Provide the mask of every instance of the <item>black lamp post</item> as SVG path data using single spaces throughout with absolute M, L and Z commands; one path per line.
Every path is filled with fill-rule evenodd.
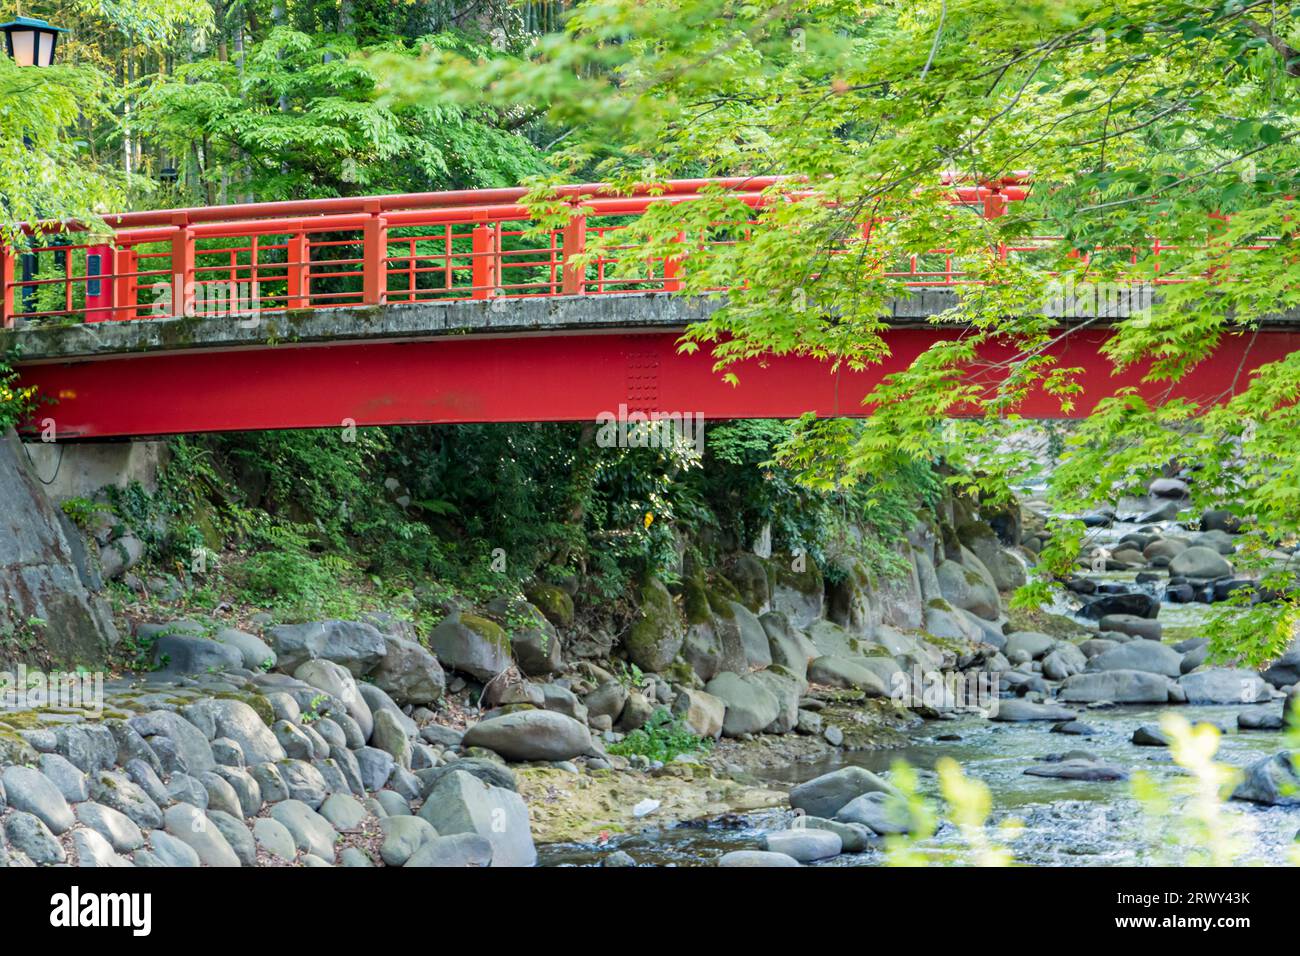
M 6 51 L 19 67 L 47 67 L 53 64 L 59 35 L 67 31 L 40 19 L 18 16 L 13 20 L 0 25 L 0 31 L 4 33 Z M 22 282 L 31 282 L 37 274 L 36 256 L 30 252 L 22 256 Z M 24 311 L 32 311 L 34 300 L 34 289 L 25 284 L 22 295 Z
M 0 25 L 5 37 L 6 51 L 18 66 L 48 67 L 53 63 L 59 35 L 67 30 L 53 26 L 44 20 L 19 16 L 14 20 Z

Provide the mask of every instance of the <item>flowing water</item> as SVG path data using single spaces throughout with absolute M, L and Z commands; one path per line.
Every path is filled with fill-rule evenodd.
M 883 774 L 901 759 L 920 771 L 920 789 L 927 798 L 937 798 L 936 760 L 953 757 L 967 775 L 987 784 L 994 800 L 990 823 L 1019 821 L 1018 835 L 1008 843 L 1017 863 L 1044 865 L 1174 865 L 1184 859 L 1190 844 L 1183 829 L 1189 822 L 1186 773 L 1172 763 L 1168 748 L 1134 746 L 1132 732 L 1144 724 L 1159 724 L 1162 715 L 1173 712 L 1194 723 L 1214 723 L 1224 731 L 1216 760 L 1240 767 L 1283 749 L 1281 732 L 1236 731 L 1237 713 L 1250 709 L 1281 710 L 1277 700 L 1266 704 L 1219 706 L 1130 706 L 1080 710 L 1080 720 L 1096 730 L 1088 737 L 1051 733 L 1051 722 L 997 723 L 971 715 L 943 721 L 927 721 L 904 749 L 843 753 L 820 763 L 798 764 L 768 775 L 763 782 L 790 786 L 850 764 Z M 792 813 L 775 810 L 723 819 L 647 829 L 597 844 L 555 844 L 540 848 L 543 865 L 592 865 L 615 848 L 627 851 L 639 864 L 706 866 L 728 851 L 758 848 L 764 831 L 788 827 Z M 1231 800 L 1223 808 L 1227 829 L 1240 849 L 1238 861 L 1272 865 L 1287 864 L 1300 828 L 1300 808 L 1266 808 Z M 1086 782 L 1034 777 L 1024 773 L 1036 760 L 1080 749 L 1114 766 L 1150 777 L 1171 801 L 1168 811 L 1158 812 L 1136 799 L 1132 781 Z M 1159 615 L 1169 641 L 1195 633 L 1211 609 L 1204 604 L 1163 604 Z M 917 849 L 937 862 L 970 863 L 970 853 L 951 824 L 943 826 Z M 820 866 L 881 865 L 883 849 L 844 855 Z M 1139 526 L 1121 523 L 1097 531 L 1091 541 L 1109 544 Z M 1099 580 L 1132 582 L 1134 573 L 1112 572 L 1090 576 Z M 1070 615 L 1079 602 L 1065 597 L 1049 610 Z

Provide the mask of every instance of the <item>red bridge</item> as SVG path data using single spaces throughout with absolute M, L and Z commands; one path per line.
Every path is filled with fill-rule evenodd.
M 861 401 L 885 374 L 902 369 L 937 339 L 962 333 L 926 320 L 954 302 L 953 287 L 971 281 L 950 251 L 916 254 L 892 274 L 914 291 L 892 308 L 889 360 L 862 372 L 834 371 L 820 359 L 786 355 L 740 364 L 738 386 L 725 383 L 707 352 L 678 354 L 680 331 L 718 306 L 714 300 L 679 296 L 682 262 L 672 257 L 653 260 L 630 279 L 618 271 L 617 247 L 579 265 L 592 236 L 613 233 L 655 203 L 696 201 L 707 187 L 722 188 L 757 209 L 774 179 L 674 181 L 659 191 L 612 197 L 599 185 L 562 187 L 557 196 L 578 210 L 566 226 L 535 240 L 522 188 L 162 210 L 109 216 L 112 239 L 75 242 L 76 226 L 26 253 L 0 252 L 0 352 L 19 346 L 22 380 L 48 399 L 31 427 L 53 418 L 60 440 L 244 429 L 459 422 L 593 420 L 604 411 L 674 412 L 720 418 L 868 415 Z M 1252 369 L 1300 348 L 1300 333 L 1280 323 L 1255 339 L 1227 337 L 1215 362 L 1205 362 L 1180 383 L 1177 394 L 1197 399 L 1224 394 L 1220 367 Z M 1116 375 L 1100 350 L 1109 332 L 1094 328 L 1074 331 L 1055 346 L 1063 364 L 1089 370 L 1074 415 L 1085 415 L 1101 397 L 1141 381 L 1140 369 Z M 1024 196 L 1024 187 L 1013 180 L 953 189 L 953 203 L 993 217 Z M 1028 417 L 1061 417 L 1058 401 L 1036 393 L 1019 410 Z M 1045 236 L 995 250 L 1001 256 L 1029 255 L 1058 239 Z M 985 350 L 989 382 L 1015 353 L 1009 345 Z M 720 229 L 711 242 L 744 242 L 747 225 Z

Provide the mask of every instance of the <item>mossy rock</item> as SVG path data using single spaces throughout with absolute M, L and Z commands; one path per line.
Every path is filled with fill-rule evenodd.
M 650 578 L 641 586 L 637 615 L 624 639 L 624 646 L 631 661 L 644 671 L 658 673 L 669 667 L 680 651 L 685 638 L 685 630 L 672 597 L 662 582 L 656 578 Z
M 552 624 L 558 627 L 569 627 L 573 625 L 575 612 L 573 600 L 569 594 L 558 586 L 544 582 L 533 582 L 525 590 L 525 594 L 531 604 L 537 607 Z
M 471 614 L 463 613 L 459 616 L 461 622 L 477 635 L 505 652 L 509 653 L 509 638 L 507 632 L 497 623 L 487 618 Z
M 710 623 L 712 616 L 712 611 L 708 595 L 708 586 L 703 574 L 699 574 L 684 582 L 682 593 L 684 614 L 687 623 L 693 625 Z

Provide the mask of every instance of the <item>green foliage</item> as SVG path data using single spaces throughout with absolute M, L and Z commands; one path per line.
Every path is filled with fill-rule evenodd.
M 141 131 L 179 156 L 201 148 L 205 162 L 183 173 L 195 181 L 180 184 L 210 189 L 230 182 L 259 200 L 428 191 L 442 188 L 513 185 L 542 169 L 534 149 L 526 140 L 497 124 L 495 115 L 481 109 L 438 103 L 390 108 L 377 102 L 376 78 L 368 58 L 381 54 L 399 58 L 412 56 L 411 48 L 398 40 L 361 48 L 352 36 L 328 33 L 313 36 L 280 26 L 251 48 L 242 64 L 205 58 L 179 67 L 174 75 L 161 75 L 143 80 L 135 121 Z M 433 46 L 453 46 L 469 54 L 482 55 L 485 48 L 441 38 L 427 38 Z
M 712 748 L 713 740 L 694 735 L 682 720 L 674 718 L 666 708 L 661 707 L 656 709 L 644 726 L 625 735 L 622 740 L 607 747 L 610 753 L 623 756 L 641 755 L 652 761 L 668 762 L 682 754 L 704 753 Z
M 20 385 L 17 373 L 12 369 L 10 363 L 17 359 L 17 355 L 13 353 L 6 355 L 0 355 L 0 433 L 26 420 L 35 407 L 36 397 L 34 389 Z
M 1092 412 L 1089 422 L 1066 441 L 1053 491 L 1060 507 L 1113 500 L 1170 465 L 1196 464 L 1198 495 L 1233 498 L 1276 540 L 1300 530 L 1300 352 L 1273 358 L 1255 375 L 1224 368 L 1222 393 L 1172 401 L 1163 390 L 1209 359 L 1218 344 L 1300 306 L 1294 171 L 1300 152 L 1300 7 L 1155 0 L 1008 4 L 994 0 L 732 4 L 727 0 L 604 0 L 579 5 L 562 36 L 546 37 L 509 58 L 478 59 L 443 49 L 387 66 L 394 102 L 492 103 L 503 109 L 537 109 L 568 134 L 550 157 L 557 173 L 532 191 L 536 212 L 551 227 L 571 214 L 552 201 L 552 181 L 602 177 L 624 186 L 682 176 L 791 174 L 767 189 L 768 203 L 756 210 L 719 191 L 688 203 L 667 204 L 588 245 L 591 257 L 612 252 L 632 271 L 648 258 L 683 255 L 682 293 L 703 296 L 730 289 L 720 309 L 686 331 L 683 350 L 710 349 L 718 370 L 743 387 L 743 362 L 775 353 L 811 356 L 851 370 L 890 363 L 866 399 L 872 415 L 861 427 L 810 423 L 782 450 L 781 461 L 822 489 L 890 479 L 902 460 L 950 466 L 949 485 L 982 501 L 1005 499 L 1025 460 L 1002 453 L 1000 440 L 1029 395 L 1045 398 L 1064 413 Z M 1093 408 L 1079 408 L 1083 371 L 1069 364 L 1071 335 L 1046 306 L 1059 282 L 1148 283 L 1175 274 L 1194 281 L 1163 284 L 1154 307 L 1112 320 L 1105 354 L 1144 382 L 1142 394 L 1127 390 Z M 921 270 L 956 268 L 991 284 L 956 284 L 956 304 L 933 323 L 954 331 L 915 354 L 892 349 L 886 338 L 893 299 L 906 292 L 896 268 L 913 257 Z M 952 209 L 946 177 L 978 182 L 1032 169 L 1034 189 L 994 220 Z M 737 230 L 718 223 L 745 223 L 747 242 L 718 243 Z M 1034 235 L 1064 236 L 1049 246 L 1031 240 Z

